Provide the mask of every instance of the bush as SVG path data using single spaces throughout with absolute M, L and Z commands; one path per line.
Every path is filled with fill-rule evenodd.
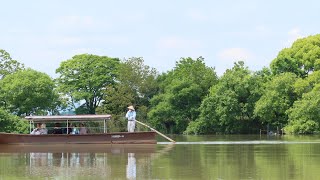
M 13 133 L 28 133 L 29 126 L 27 121 L 22 120 L 20 117 L 13 115 L 4 110 L 5 109 L 0 108 L 0 132 Z

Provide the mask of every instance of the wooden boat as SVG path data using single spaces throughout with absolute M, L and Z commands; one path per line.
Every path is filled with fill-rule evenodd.
M 66 134 L 44 134 L 40 135 L 24 134 L 4 133 L 0 133 L 0 144 L 65 144 L 156 144 L 156 132 L 152 131 L 140 132 L 107 132 L 106 121 L 111 119 L 111 115 L 72 115 L 68 116 L 28 116 L 24 118 L 29 121 L 30 125 L 30 133 L 33 128 L 35 123 L 53 123 L 62 122 L 68 125 L 65 127 L 69 127 L 69 123 L 90 122 L 103 122 L 104 125 L 102 133 L 75 134 L 68 134 L 68 130 Z

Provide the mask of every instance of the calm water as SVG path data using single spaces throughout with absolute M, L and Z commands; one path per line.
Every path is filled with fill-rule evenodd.
M 295 179 L 299 180 L 304 179 L 311 180 L 320 178 L 320 136 L 281 136 L 283 137 L 252 136 L 179 136 L 173 137 L 178 143 L 172 144 L 164 142 L 160 142 L 156 145 L 132 145 L 128 146 L 122 145 L 76 145 L 32 146 L 0 145 L 0 180 L 15 179 L 125 179 L 225 179 L 229 180 L 240 179 Z

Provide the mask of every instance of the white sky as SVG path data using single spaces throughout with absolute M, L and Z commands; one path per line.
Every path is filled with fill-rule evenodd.
M 55 71 L 62 61 L 70 59 L 75 55 L 85 53 L 123 58 L 136 57 L 143 57 L 147 65 L 155 68 L 160 72 L 165 72 L 174 68 L 176 62 L 182 57 L 204 57 L 206 65 L 214 67 L 220 76 L 228 68 L 232 68 L 234 61 L 243 60 L 251 70 L 259 70 L 264 66 L 269 66 L 270 62 L 275 58 L 280 50 L 291 45 L 297 38 L 312 35 L 319 33 L 320 27 L 319 21 L 320 17 L 320 1 L 312 0 L 243 0 L 239 1 L 233 0 L 157 0 L 116 0 L 50 0 L 0 0 L 0 49 L 4 49 L 11 54 L 12 58 L 36 70 L 46 73 L 52 77 L 56 77 Z

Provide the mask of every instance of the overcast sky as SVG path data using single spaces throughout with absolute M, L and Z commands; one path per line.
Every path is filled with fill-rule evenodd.
M 12 58 L 36 70 L 46 73 L 52 77 L 56 77 L 55 72 L 62 61 L 70 59 L 75 55 L 85 53 L 123 58 L 136 57 L 143 57 L 146 65 L 156 68 L 160 72 L 165 72 L 174 68 L 176 62 L 182 57 L 204 57 L 207 66 L 215 67 L 217 74 L 222 75 L 225 70 L 232 67 L 235 61 L 242 60 L 252 70 L 259 70 L 264 66 L 268 66 L 282 48 L 288 47 L 298 38 L 316 34 L 320 32 L 320 1 L 312 0 L 222 0 L 126 0 L 42 0 L 0 0 L 0 48 L 10 53 Z

